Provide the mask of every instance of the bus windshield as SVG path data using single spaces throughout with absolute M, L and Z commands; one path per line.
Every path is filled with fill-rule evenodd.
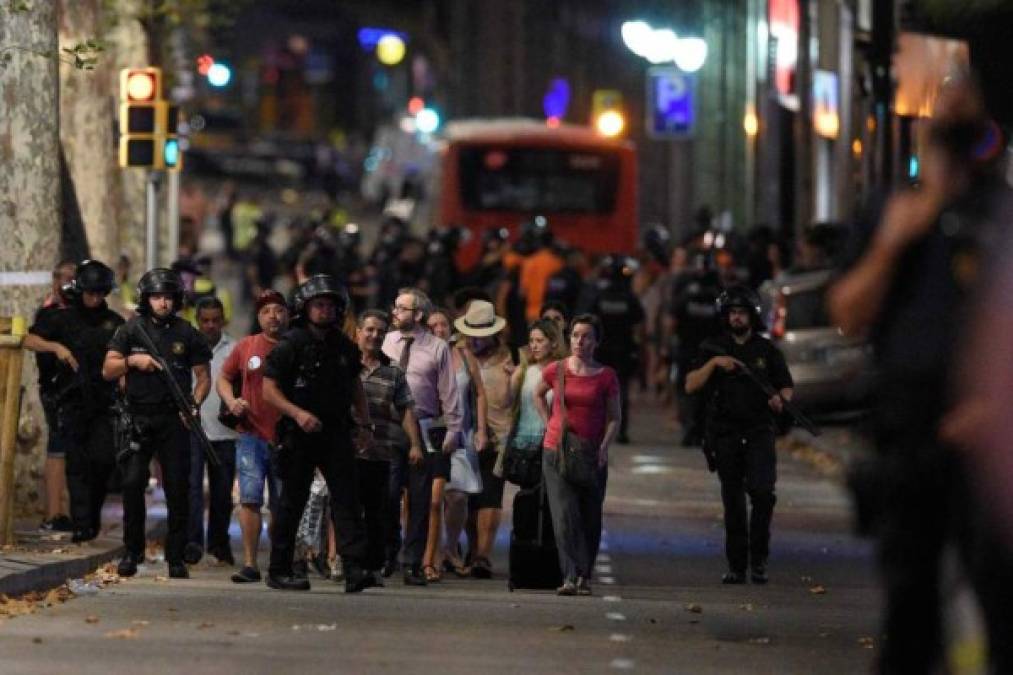
M 605 214 L 614 211 L 618 184 L 620 159 L 617 153 L 599 150 L 566 150 L 520 147 L 506 148 L 491 146 L 462 146 L 459 155 L 459 171 L 461 186 L 461 198 L 465 209 L 477 211 L 512 211 L 516 212 Z

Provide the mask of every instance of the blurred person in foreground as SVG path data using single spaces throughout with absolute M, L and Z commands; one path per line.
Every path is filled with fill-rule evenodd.
M 942 553 L 951 544 L 958 550 L 984 610 L 993 672 L 1013 672 L 1010 614 L 1010 558 L 1004 564 L 983 507 L 988 497 L 979 476 L 968 471 L 968 454 L 955 446 L 973 438 L 962 411 L 954 412 L 956 379 L 962 369 L 955 356 L 964 338 L 970 311 L 980 292 L 986 252 L 994 249 L 998 230 L 1011 215 L 1008 191 L 999 179 L 994 162 L 979 153 L 990 126 L 980 92 L 973 81 L 963 77 L 944 86 L 923 139 L 921 187 L 900 192 L 889 199 L 862 255 L 828 294 L 831 317 L 846 333 L 871 332 L 880 378 L 874 424 L 878 455 L 870 469 L 852 476 L 860 527 L 876 535 L 885 590 L 885 634 L 879 665 L 880 673 L 939 673 L 944 667 L 940 582 Z M 986 306 L 986 317 L 994 318 L 1000 305 Z M 995 355 L 995 340 L 978 351 Z M 1008 457 L 1008 434 L 1003 440 L 1002 453 Z

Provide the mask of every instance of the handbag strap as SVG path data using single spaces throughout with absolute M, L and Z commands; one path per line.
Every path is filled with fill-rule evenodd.
M 565 439 L 567 432 L 568 422 L 565 398 L 565 380 L 566 358 L 557 361 L 557 376 L 558 390 L 557 395 L 559 398 L 561 418 L 561 425 L 560 438 Z

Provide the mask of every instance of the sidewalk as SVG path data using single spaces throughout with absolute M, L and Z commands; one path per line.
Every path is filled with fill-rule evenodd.
M 20 520 L 15 523 L 16 544 L 0 549 L 0 595 L 17 596 L 33 591 L 44 591 L 61 585 L 69 579 L 81 578 L 107 562 L 119 558 L 124 550 L 122 539 L 122 506 L 119 495 L 110 495 L 103 510 L 102 531 L 98 538 L 83 544 L 70 543 L 70 532 L 44 532 L 37 529 L 39 519 Z M 165 534 L 166 513 L 164 499 L 160 489 L 148 497 L 146 540 L 159 539 Z

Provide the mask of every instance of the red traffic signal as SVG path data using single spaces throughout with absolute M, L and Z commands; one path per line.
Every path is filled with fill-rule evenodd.
M 146 68 L 128 68 L 120 70 L 120 95 L 121 101 L 130 103 L 139 102 L 153 102 L 161 99 L 162 85 L 162 74 L 160 68 L 150 67 Z

